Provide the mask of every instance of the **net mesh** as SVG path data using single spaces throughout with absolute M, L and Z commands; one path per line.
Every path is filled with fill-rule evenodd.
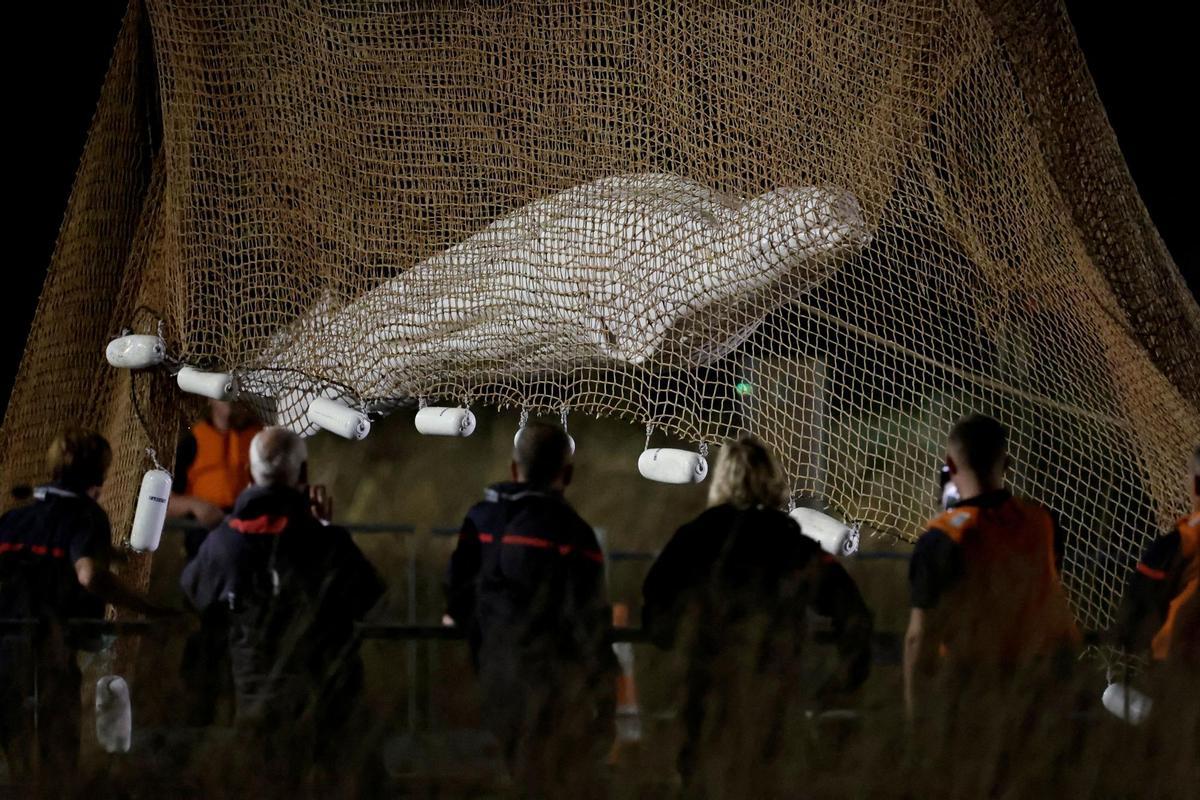
M 103 342 L 126 326 L 150 331 L 160 319 L 171 350 L 189 365 L 230 371 L 267 416 L 311 433 L 308 403 L 320 394 L 380 413 L 412 400 L 624 417 L 653 431 L 652 441 L 718 442 L 749 429 L 780 452 L 797 495 L 816 495 L 871 532 L 913 539 L 933 508 L 934 475 L 947 426 L 968 411 L 990 412 L 1012 428 L 1016 487 L 1054 508 L 1068 537 L 1064 576 L 1083 625 L 1107 622 L 1134 554 L 1182 510 L 1181 472 L 1200 428 L 1200 314 L 1137 197 L 1062 8 L 1055 2 L 709 2 L 203 3 L 132 3 L 119 39 L 3 430 L 4 485 L 36 479 L 49 430 L 68 418 L 102 428 L 118 446 L 108 501 L 118 535 L 127 527 L 148 442 L 169 453 L 182 399 L 163 375 L 129 376 L 103 364 Z

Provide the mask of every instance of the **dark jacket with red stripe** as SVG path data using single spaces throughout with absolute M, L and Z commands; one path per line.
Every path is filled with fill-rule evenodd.
M 609 668 L 613 659 L 611 648 L 604 643 L 611 616 L 604 581 L 603 557 L 594 530 L 576 513 L 559 492 L 536 489 L 521 483 L 501 483 L 487 489 L 484 500 L 472 507 L 463 522 L 447 578 L 447 609 L 456 623 L 467 628 L 479 667 L 485 668 L 486 653 L 509 650 L 525 658 L 567 659 Z
M 80 558 L 92 558 L 102 566 L 108 566 L 111 534 L 108 518 L 103 509 L 86 495 L 69 491 L 60 486 L 46 486 L 35 490 L 35 502 L 12 510 L 0 517 L 0 618 L 36 618 L 45 621 L 61 621 L 76 617 L 103 617 L 104 603 L 79 585 L 74 565 Z
M 230 644 L 239 718 L 255 719 L 269 714 L 284 717 L 299 713 L 318 696 L 327 703 L 343 703 L 361 688 L 362 672 L 354 626 L 382 596 L 385 585 L 342 527 L 322 525 L 310 512 L 306 495 L 288 487 L 252 487 L 243 491 L 230 515 L 206 537 L 196 556 L 184 570 L 180 583 L 191 604 L 200 612 L 219 606 L 229 610 Z

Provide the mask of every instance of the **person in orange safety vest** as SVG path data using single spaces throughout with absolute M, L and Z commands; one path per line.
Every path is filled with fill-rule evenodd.
M 191 562 L 212 529 L 220 525 L 242 491 L 251 484 L 250 463 L 250 443 L 262 427 L 245 408 L 227 402 L 209 399 L 206 413 L 181 437 L 177 446 L 172 493 L 168 502 L 168 516 L 175 518 L 193 518 L 200 526 L 185 533 L 184 543 L 187 561 Z M 213 608 L 201 615 L 200 628 L 188 637 L 183 653 L 180 674 L 187 691 L 183 714 L 188 725 L 209 726 L 217 720 L 221 697 L 232 697 L 232 675 L 228 652 L 228 623 L 221 608 Z
M 1059 538 L 1055 517 L 1041 504 L 1010 494 L 1004 477 L 1011 461 L 1007 452 L 1007 431 L 997 420 L 974 414 L 958 422 L 950 433 L 945 464 L 961 498 L 929 523 L 914 548 L 909 571 L 912 610 L 905 640 L 904 668 L 905 700 L 910 717 L 917 712 L 932 675 L 976 683 L 976 689 L 994 678 L 1001 685 L 1016 676 L 1029 674 L 1028 668 L 1073 652 L 1081 640 L 1058 575 Z M 1003 685 L 988 688 L 1003 692 Z
M 226 401 L 209 400 L 207 413 L 180 438 L 176 451 L 174 483 L 168 505 L 168 516 L 175 518 L 191 517 L 199 522 L 203 530 L 189 533 L 185 544 L 189 558 L 195 553 L 208 530 L 216 526 L 232 508 L 238 495 L 250 485 L 249 452 L 250 442 L 262 426 L 244 409 Z

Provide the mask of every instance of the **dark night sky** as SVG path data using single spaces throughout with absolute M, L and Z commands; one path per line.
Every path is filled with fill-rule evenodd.
M 86 131 L 125 4 L 123 0 L 91 0 L 79 3 L 25 3 L 10 21 L 8 131 L 16 181 L 10 181 L 10 204 L 17 208 L 9 229 L 14 240 L 7 284 L 0 294 L 8 334 L 0 350 L 0 408 L 5 406 L 84 141 Z M 1190 193 L 1196 165 L 1192 102 L 1196 73 L 1188 3 L 1144 3 L 1117 13 L 1109 4 L 1085 0 L 1068 2 L 1078 35 L 1131 171 L 1154 220 L 1194 293 L 1200 295 L 1200 271 L 1197 267 L 1197 248 L 1184 215 L 1196 204 Z

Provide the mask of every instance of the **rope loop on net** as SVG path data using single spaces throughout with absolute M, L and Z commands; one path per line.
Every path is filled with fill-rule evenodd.
M 150 459 L 155 469 L 170 473 L 157 459 L 157 453 L 155 447 L 149 446 L 145 448 L 146 456 Z

